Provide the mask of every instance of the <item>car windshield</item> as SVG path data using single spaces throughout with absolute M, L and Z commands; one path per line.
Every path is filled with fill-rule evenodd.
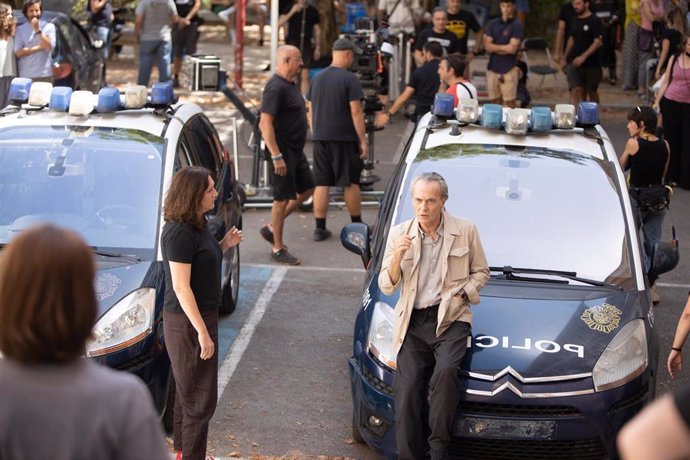
M 39 223 L 48 222 L 70 228 L 81 234 L 91 246 L 103 251 L 151 259 L 155 254 L 157 230 L 160 211 L 163 139 L 137 130 L 72 126 L 26 126 L 0 129 L 0 244 L 6 244 L 12 237 L 26 228 Z
M 506 266 L 576 272 L 577 276 L 609 283 L 625 289 L 633 285 L 624 217 L 615 183 L 609 175 L 607 164 L 590 156 L 567 150 L 551 150 L 542 148 L 487 145 L 453 145 L 436 147 L 421 152 L 411 165 L 401 192 L 401 201 L 394 223 L 401 222 L 412 217 L 411 184 L 413 177 L 425 172 L 437 172 L 443 175 L 449 186 L 449 198 L 445 208 L 452 214 L 470 219 L 477 225 L 490 266 Z

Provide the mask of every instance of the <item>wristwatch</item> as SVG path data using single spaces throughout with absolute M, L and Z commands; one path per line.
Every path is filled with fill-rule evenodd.
M 34 35 L 40 35 L 42 34 L 42 30 L 40 29 L 34 33 L 36 34 Z
M 387 112 L 386 110 L 386 115 L 390 118 L 394 116 L 394 115 L 389 109 Z

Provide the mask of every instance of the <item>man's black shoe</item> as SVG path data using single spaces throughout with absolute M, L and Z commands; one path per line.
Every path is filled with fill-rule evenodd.
M 291 265 L 298 265 L 301 263 L 300 260 L 290 254 L 285 248 L 284 248 L 276 252 L 271 252 L 271 257 L 274 261 L 282 264 Z
M 322 241 L 331 237 L 332 233 L 327 229 L 316 228 L 313 237 L 314 241 Z
M 262 226 L 259 230 L 260 235 L 268 242 L 272 244 L 273 246 L 274 242 L 274 236 L 272 231 L 268 225 L 269 224 Z
M 431 448 L 429 452 L 429 459 L 432 460 L 450 460 L 449 454 L 448 454 L 447 450 L 443 449 L 435 449 Z

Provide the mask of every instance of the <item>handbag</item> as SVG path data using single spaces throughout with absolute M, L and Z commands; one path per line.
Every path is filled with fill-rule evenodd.
M 648 186 L 631 188 L 630 193 L 631 197 L 636 201 L 638 207 L 641 212 L 656 212 L 668 209 L 670 201 L 670 193 L 667 186 L 660 184 L 653 184 Z
M 640 29 L 638 37 L 638 45 L 640 50 L 647 52 L 653 50 L 654 40 L 654 32 L 650 30 Z

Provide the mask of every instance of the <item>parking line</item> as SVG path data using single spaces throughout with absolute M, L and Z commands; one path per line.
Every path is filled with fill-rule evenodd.
M 312 270 L 322 271 L 343 272 L 362 273 L 365 271 L 363 267 L 361 268 L 344 268 L 321 266 L 308 266 L 298 265 L 300 266 L 281 267 L 280 268 L 299 271 Z M 275 265 L 265 264 L 243 264 L 243 266 L 258 268 L 264 268 L 275 269 L 280 266 Z
M 233 344 L 229 352 L 225 358 L 219 371 L 218 380 L 218 400 L 222 397 L 224 390 L 231 378 L 238 364 L 247 348 L 256 328 L 261 321 L 273 296 L 279 287 L 287 272 L 286 267 L 273 267 L 274 271 L 264 287 L 246 322 Z

